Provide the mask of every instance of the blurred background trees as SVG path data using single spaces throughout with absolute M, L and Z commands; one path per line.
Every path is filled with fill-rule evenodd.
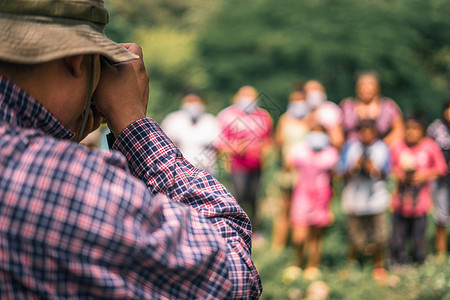
M 195 89 L 205 97 L 212 112 L 216 112 L 227 105 L 237 89 L 244 84 L 253 85 L 281 107 L 285 107 L 288 94 L 299 82 L 314 78 L 323 82 L 327 89 L 329 99 L 336 102 L 354 93 L 355 73 L 366 70 L 373 70 L 379 73 L 384 95 L 394 98 L 405 112 L 420 110 L 427 114 L 428 119 L 440 116 L 442 103 L 450 93 L 450 7 L 445 0 L 420 1 L 416 0 L 338 0 L 285 0 L 281 1 L 259 0 L 244 1 L 232 0 L 209 1 L 205 0 L 160 0 L 156 1 L 136 0 L 128 1 L 110 0 L 107 4 L 111 14 L 111 23 L 107 27 L 107 35 L 118 42 L 135 41 L 143 46 L 145 61 L 151 77 L 150 115 L 158 121 L 167 113 L 177 108 L 183 92 L 188 89 Z

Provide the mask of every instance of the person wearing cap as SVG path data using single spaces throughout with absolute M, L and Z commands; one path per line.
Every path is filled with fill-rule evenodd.
M 217 170 L 217 151 L 215 146 L 215 142 L 218 138 L 220 133 L 218 121 L 215 116 L 209 113 L 205 112 L 205 103 L 201 97 L 194 92 L 190 92 L 183 97 L 181 104 L 181 109 L 170 113 L 161 121 L 161 127 L 164 131 L 179 148 L 188 161 L 198 168 L 209 172 L 214 175 Z
M 146 117 L 148 94 L 148 76 L 143 63 L 141 49 L 135 44 L 116 44 L 105 37 L 103 29 L 109 19 L 103 1 L 71 0 L 0 1 L 0 87 L 0 223 L 0 299 L 64 298 L 81 299 L 221 299 L 258 298 L 262 290 L 261 281 L 251 259 L 251 227 L 249 219 L 228 191 L 209 174 L 194 167 L 185 160 L 180 152 L 152 119 Z M 111 152 L 89 149 L 77 143 L 105 120 L 113 135 Z

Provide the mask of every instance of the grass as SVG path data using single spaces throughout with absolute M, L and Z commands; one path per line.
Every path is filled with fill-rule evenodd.
M 320 265 L 321 275 L 320 281 L 324 282 L 329 288 L 329 299 L 370 300 L 386 299 L 391 300 L 411 300 L 415 299 L 438 300 L 450 300 L 450 258 L 444 259 L 439 259 L 434 256 L 433 237 L 435 227 L 432 218 L 428 217 L 427 237 L 429 248 L 429 254 L 425 264 L 418 266 L 412 265 L 402 270 L 390 270 L 390 278 L 389 282 L 380 283 L 372 279 L 373 264 L 371 258 L 364 258 L 357 266 L 350 266 L 346 264 L 347 258 L 348 243 L 345 225 L 345 218 L 341 210 L 339 195 L 343 182 L 334 181 L 335 196 L 332 203 L 332 210 L 335 216 L 335 222 L 327 228 L 324 236 L 322 260 Z M 275 252 L 270 249 L 273 223 L 280 197 L 276 179 L 277 173 L 276 161 L 272 160 L 267 162 L 266 170 L 263 174 L 260 198 L 260 218 L 261 222 L 260 229 L 266 241 L 259 245 L 254 245 L 252 257 L 262 279 L 264 291 L 261 297 L 262 300 L 307 299 L 307 290 L 313 282 L 305 280 L 300 276 L 288 284 L 282 280 L 284 270 L 291 265 L 294 255 L 294 249 L 289 242 L 284 250 L 280 252 Z M 230 188 L 230 183 L 227 176 L 221 176 L 220 181 Z
M 346 232 L 344 216 L 341 212 L 339 198 L 335 198 L 332 204 L 332 209 L 335 215 L 335 223 L 326 229 L 323 244 L 323 254 L 320 268 L 322 274 L 320 280 L 326 283 L 329 288 L 329 299 L 362 299 L 367 300 L 390 299 L 394 300 L 423 299 L 450 299 L 450 259 L 439 259 L 433 255 L 433 238 L 434 224 L 430 216 L 427 231 L 427 238 L 429 242 L 429 254 L 425 264 L 418 266 L 412 265 L 400 270 L 390 270 L 389 281 L 380 283 L 372 279 L 373 264 L 371 258 L 364 258 L 355 266 L 346 265 L 348 244 Z M 283 282 L 282 278 L 284 269 L 290 266 L 293 259 L 294 249 L 290 242 L 282 252 L 275 252 L 270 249 L 270 240 L 272 233 L 272 225 L 277 199 L 273 197 L 265 200 L 261 207 L 261 214 L 263 218 L 261 229 L 266 241 L 259 245 L 255 245 L 253 252 L 253 259 L 262 279 L 264 290 L 261 300 L 274 299 L 305 299 L 307 289 L 313 283 L 300 277 L 289 283 Z

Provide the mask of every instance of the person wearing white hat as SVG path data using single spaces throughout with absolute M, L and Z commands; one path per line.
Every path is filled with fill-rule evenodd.
M 249 219 L 228 191 L 209 174 L 194 167 L 185 160 L 180 152 L 152 119 L 146 117 L 149 78 L 142 60 L 142 51 L 137 44 L 117 44 L 106 37 L 102 31 L 109 19 L 102 0 L 1 0 L 0 8 L 0 145 L 0 299 L 59 299 L 221 299 L 258 298 L 262 290 L 260 279 L 251 259 L 251 227 Z M 113 134 L 110 152 L 89 149 L 76 143 L 105 121 Z

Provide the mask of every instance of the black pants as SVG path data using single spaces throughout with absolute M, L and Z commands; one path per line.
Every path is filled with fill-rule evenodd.
M 249 173 L 239 172 L 233 172 L 231 176 L 233 187 L 234 195 L 236 199 L 241 206 L 248 215 L 251 221 L 254 228 L 258 225 L 256 223 L 257 213 L 257 195 L 259 187 L 261 174 L 260 172 Z
M 413 262 L 423 263 L 425 260 L 427 252 L 425 233 L 426 229 L 427 216 L 425 215 L 418 217 L 407 218 L 400 215 L 401 214 L 394 213 L 393 218 L 393 228 L 391 244 L 391 264 L 403 264 L 407 263 L 408 256 L 407 255 L 406 244 L 409 239 L 412 238 L 413 244 Z

